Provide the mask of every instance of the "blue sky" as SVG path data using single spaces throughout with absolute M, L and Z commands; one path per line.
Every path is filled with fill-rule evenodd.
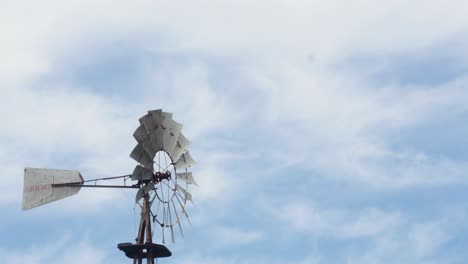
M 0 111 L 3 125 L 0 129 L 0 211 L 0 263 L 131 263 L 116 247 L 116 243 L 133 241 L 139 214 L 133 203 L 135 192 L 127 190 L 82 190 L 78 195 L 26 212 L 21 211 L 23 167 L 40 167 L 80 170 L 86 179 L 125 174 L 133 170 L 135 162 L 128 156 L 135 144 L 132 134 L 138 125 L 137 119 L 151 109 L 161 109 L 174 113 L 174 119 L 184 124 L 184 134 L 192 140 L 191 153 L 198 162 L 193 171 L 199 186 L 193 190 L 195 205 L 189 208 L 192 224 L 184 223 L 185 238 L 176 237 L 176 244 L 168 244 L 174 256 L 158 263 L 290 263 L 307 264 L 330 263 L 466 263 L 468 239 L 468 173 L 468 59 L 468 7 L 465 1 L 388 1 L 263 1 L 85 1 L 0 2 Z

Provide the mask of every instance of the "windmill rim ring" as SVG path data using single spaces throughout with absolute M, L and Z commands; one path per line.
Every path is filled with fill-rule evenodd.
M 153 161 L 157 166 L 160 170 L 158 172 L 162 172 L 167 171 L 174 176 L 167 179 L 163 179 L 159 182 L 155 183 L 155 194 L 160 202 L 166 204 L 172 201 L 177 191 L 177 179 L 176 175 L 177 171 L 174 166 L 174 162 L 172 158 L 166 150 L 160 148 L 155 154 Z M 159 153 L 159 161 L 161 158 L 161 154 L 164 155 L 165 165 L 164 170 L 161 162 L 156 161 Z M 167 201 L 164 196 L 169 193 L 170 190 L 172 193 L 170 197 L 167 197 Z M 166 194 L 164 192 L 162 189 L 166 185 L 168 193 Z M 161 187 L 161 195 L 156 191 Z M 153 168 L 155 174 L 157 173 L 157 168 Z M 169 166 L 167 163 L 167 158 L 169 158 Z M 171 181 L 173 184 L 173 189 L 170 185 Z M 171 173 L 171 167 L 174 173 Z

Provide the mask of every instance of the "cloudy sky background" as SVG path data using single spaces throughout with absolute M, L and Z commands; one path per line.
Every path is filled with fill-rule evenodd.
M 298 0 L 248 1 L 87 1 L 0 1 L 0 176 L 0 263 L 131 263 L 116 247 L 116 243 L 132 241 L 135 237 L 139 214 L 133 203 L 134 190 L 83 190 L 76 196 L 26 212 L 21 211 L 23 167 L 79 169 L 86 179 L 126 174 L 132 171 L 136 163 L 128 157 L 135 144 L 132 134 L 146 110 L 161 108 L 174 114 L 174 119 L 184 124 L 184 132 L 193 142 L 190 151 L 199 164 L 192 169 L 200 186 L 193 191 L 196 207 L 189 208 L 192 224 L 184 223 L 185 238 L 176 237 L 177 243 L 168 245 L 174 256 L 158 263 L 279 263 L 466 263 L 468 239 L 468 47 L 468 4 L 464 1 L 302 1 Z

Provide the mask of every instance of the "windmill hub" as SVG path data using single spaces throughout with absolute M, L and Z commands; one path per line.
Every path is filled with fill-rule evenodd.
M 166 171 L 164 172 L 155 172 L 157 173 L 153 175 L 153 181 L 156 183 L 158 183 L 164 180 L 166 180 L 170 181 L 171 179 L 171 173 L 170 171 Z

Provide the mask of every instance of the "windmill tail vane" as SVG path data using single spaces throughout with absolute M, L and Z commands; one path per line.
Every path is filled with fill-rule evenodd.
M 78 194 L 81 188 L 112 188 L 137 189 L 135 201 L 141 208 L 141 219 L 135 243 L 118 243 L 118 248 L 124 252 L 126 256 L 134 260 L 134 263 L 142 263 L 142 259 L 147 259 L 147 264 L 153 264 L 155 258 L 168 257 L 173 255 L 164 245 L 168 236 L 172 242 L 175 242 L 174 229 L 178 230 L 183 238 L 183 231 L 181 223 L 184 219 L 191 223 L 186 209 L 187 201 L 192 201 L 192 195 L 189 191 L 189 187 L 193 185 L 198 186 L 192 174 L 188 169 L 196 163 L 189 153 L 188 148 L 191 143 L 181 132 L 183 125 L 172 119 L 172 113 L 164 112 L 160 109 L 150 111 L 139 119 L 140 125 L 132 135 L 138 143 L 129 156 L 138 163 L 132 173 L 127 175 L 85 180 L 78 170 L 62 170 L 39 168 L 25 168 L 22 210 L 27 210 L 37 207 Z M 153 232 L 156 228 L 160 228 L 161 244 L 153 244 Z M 119 185 L 115 184 L 116 179 L 123 179 L 123 184 Z M 102 184 L 102 182 L 113 180 L 113 184 Z M 165 228 L 169 233 L 165 236 Z

